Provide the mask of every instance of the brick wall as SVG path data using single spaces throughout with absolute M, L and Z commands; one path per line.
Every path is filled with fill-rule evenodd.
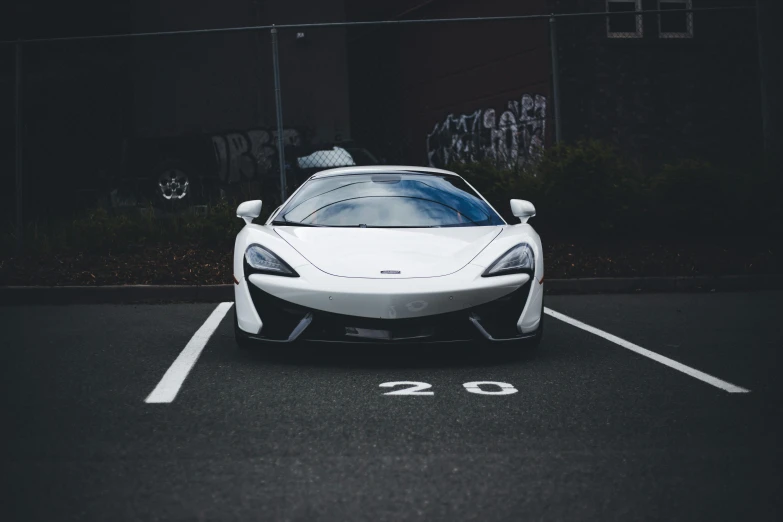
M 434 148 L 450 148 L 453 154 L 460 146 L 450 147 L 452 141 L 461 141 L 468 147 L 488 148 L 489 140 L 499 140 L 502 133 L 524 156 L 526 147 L 518 144 L 524 141 L 522 105 L 537 102 L 536 95 L 550 101 L 550 68 L 547 20 L 521 20 L 497 22 L 444 23 L 352 29 L 349 33 L 352 114 L 354 138 L 398 161 L 429 165 Z M 349 20 L 415 19 L 538 14 L 546 12 L 546 1 L 517 2 L 509 0 L 487 0 L 483 2 L 433 0 L 418 2 L 372 2 L 349 1 L 346 5 Z M 427 140 L 438 125 L 443 131 L 437 147 Z M 550 104 L 537 112 L 551 118 L 552 109 Z M 512 127 L 505 133 L 501 119 Z M 464 115 L 466 129 L 458 130 Z M 508 116 L 509 104 L 515 104 Z M 543 123 L 536 132 L 547 126 Z M 441 158 L 434 162 L 439 167 Z

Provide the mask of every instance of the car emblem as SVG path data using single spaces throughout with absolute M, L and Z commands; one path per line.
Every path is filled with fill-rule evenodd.
M 385 270 L 381 271 L 381 274 L 400 274 L 401 272 L 397 270 Z

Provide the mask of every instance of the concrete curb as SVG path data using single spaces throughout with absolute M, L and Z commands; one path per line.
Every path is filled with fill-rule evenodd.
M 650 277 L 628 278 L 593 278 L 548 280 L 544 282 L 547 294 L 558 295 L 582 294 L 629 293 L 702 292 L 733 292 L 775 290 L 783 289 L 783 275 L 737 275 L 714 277 L 707 276 L 691 277 Z
M 200 286 L 166 285 L 87 286 L 26 287 L 22 286 L 0 287 L 0 305 L 145 303 L 162 302 L 217 302 L 233 300 L 233 284 Z M 544 284 L 547 295 L 605 294 L 616 293 L 708 292 L 723 292 L 777 290 L 783 289 L 783 275 L 739 276 L 706 277 L 663 277 L 560 279 L 546 280 Z
M 219 285 L 193 286 L 189 285 L 143 285 L 67 286 L 40 287 L 36 286 L 20 286 L 0 287 L 0 305 L 49 304 L 91 304 L 177 302 L 212 302 L 233 301 L 233 284 Z

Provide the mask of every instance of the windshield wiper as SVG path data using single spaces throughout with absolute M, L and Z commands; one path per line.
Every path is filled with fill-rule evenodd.
M 271 222 L 272 225 L 284 226 L 305 227 L 321 227 L 324 225 L 308 224 L 309 223 L 292 222 L 281 220 L 276 220 Z

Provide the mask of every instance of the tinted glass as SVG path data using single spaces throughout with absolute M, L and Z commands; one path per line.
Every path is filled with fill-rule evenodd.
M 504 221 L 459 177 L 408 173 L 374 173 L 330 177 L 308 181 L 280 213 L 277 220 L 328 226 L 409 227 L 442 227 L 502 225 Z

